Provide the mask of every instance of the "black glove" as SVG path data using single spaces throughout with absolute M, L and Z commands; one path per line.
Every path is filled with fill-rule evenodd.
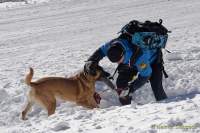
M 132 96 L 132 94 L 130 94 L 130 89 L 131 88 L 127 87 L 123 89 L 119 89 L 118 87 L 117 91 L 119 96 L 119 100 L 122 105 L 126 105 L 131 104 Z
M 96 75 L 96 71 L 97 63 L 93 61 L 87 61 L 84 66 L 84 72 L 90 74 L 94 76 Z
M 128 86 L 128 82 L 132 80 L 133 78 L 133 76 L 137 75 L 137 69 L 132 67 L 130 67 L 126 64 L 120 64 L 118 67 L 118 76 L 116 82 L 118 88 L 124 88 Z

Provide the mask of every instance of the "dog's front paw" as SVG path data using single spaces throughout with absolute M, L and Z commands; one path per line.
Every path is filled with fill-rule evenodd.
M 28 118 L 26 118 L 26 112 L 24 110 L 21 114 L 21 119 L 24 120 L 28 120 Z
M 25 117 L 21 117 L 21 119 L 25 121 L 26 120 L 27 120 L 29 119 Z
M 89 107 L 89 108 L 94 109 L 95 108 L 99 108 L 99 105 L 95 102 L 97 101 L 92 101 L 94 102 L 90 102 Z

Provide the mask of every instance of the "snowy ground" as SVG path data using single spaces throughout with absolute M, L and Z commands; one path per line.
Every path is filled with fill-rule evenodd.
M 27 0 L 27 2 L 5 3 L 0 3 L 0 107 L 0 133 L 51 133 L 55 132 L 74 133 L 99 133 L 103 132 L 114 133 L 129 133 L 186 132 L 200 132 L 200 45 L 200 0 L 194 0 L 116 0 Z M 104 92 L 101 91 L 109 88 L 100 82 L 96 86 L 103 99 L 101 103 L 101 109 L 89 110 L 69 102 L 59 103 L 55 114 L 48 118 L 46 112 L 38 107 L 35 107 L 29 115 L 29 121 L 24 121 L 20 120 L 20 113 L 24 106 L 25 100 L 25 94 L 28 89 L 24 82 L 24 77 L 31 65 L 35 70 L 34 80 L 44 76 L 68 76 L 73 74 L 82 69 L 84 62 L 95 49 L 99 47 L 101 43 L 105 42 L 117 36 L 117 33 L 122 26 L 132 19 L 147 20 L 145 19 L 156 20 L 160 18 L 164 19 L 164 23 L 172 32 L 170 35 L 167 48 L 173 52 L 169 54 L 164 51 L 166 71 L 169 73 L 169 78 L 164 80 L 164 87 L 170 99 L 160 102 L 155 102 L 149 83 L 143 87 L 134 94 L 134 100 L 131 105 L 121 107 L 115 94 L 108 90 Z M 113 72 L 116 66 L 105 59 L 101 63 L 108 71 Z

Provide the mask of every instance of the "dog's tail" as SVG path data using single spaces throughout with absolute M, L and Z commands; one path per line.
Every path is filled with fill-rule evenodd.
M 25 82 L 27 85 L 31 86 L 31 81 L 34 73 L 33 68 L 30 67 L 30 72 L 26 75 Z

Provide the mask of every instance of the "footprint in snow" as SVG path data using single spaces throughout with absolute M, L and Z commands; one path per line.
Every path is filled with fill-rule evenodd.
M 7 100 L 10 96 L 9 95 L 6 90 L 2 89 L 0 89 L 0 103 L 3 101 Z
M 58 132 L 56 131 L 61 131 L 65 130 L 70 129 L 70 127 L 68 123 L 64 122 L 61 122 L 57 124 L 56 123 L 55 127 L 52 128 L 52 130 Z
M 2 87 L 5 88 L 10 88 L 11 87 L 11 83 L 7 82 L 9 83 L 7 83 Z
M 200 47 L 191 47 L 189 51 L 192 53 L 196 53 L 200 52 Z
M 176 61 L 183 60 L 183 55 L 180 53 L 175 53 L 175 52 L 170 54 L 166 57 L 168 61 Z

